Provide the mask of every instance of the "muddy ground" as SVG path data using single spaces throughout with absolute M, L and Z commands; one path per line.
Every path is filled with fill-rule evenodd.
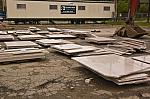
M 150 82 L 142 84 L 118 86 L 112 82 L 106 80 L 96 74 L 85 68 L 84 67 L 84 66 L 80 64 L 75 61 L 71 60 L 71 58 L 63 54 L 57 52 L 50 48 L 46 49 L 50 52 L 47 56 L 46 60 L 35 60 L 25 61 L 13 62 L 1 63 L 0 66 L 0 99 L 146 99 L 150 98 Z M 44 27 L 50 27 L 77 29 L 84 30 L 99 29 L 103 29 L 108 28 L 113 31 L 116 27 L 117 26 L 112 26 L 94 25 L 90 25 L 57 25 L 45 26 L 41 25 L 36 27 L 38 27 L 44 29 L 46 28 Z M 12 25 L 9 27 L 13 27 L 16 29 L 24 29 L 28 27 L 27 25 L 17 26 Z M 112 35 L 112 33 L 104 34 L 101 32 L 97 33 L 95 33 L 96 35 L 101 36 L 108 36 Z M 87 44 L 84 40 L 78 39 L 75 40 L 75 42 L 81 44 Z M 87 82 L 90 78 L 91 82 Z

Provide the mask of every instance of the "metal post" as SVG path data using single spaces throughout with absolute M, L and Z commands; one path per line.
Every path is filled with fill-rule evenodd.
M 2 1 L 2 10 L 5 11 L 5 5 L 6 7 L 5 3 L 6 4 L 5 2 L 7 1 L 3 0 Z
M 150 18 L 150 0 L 148 2 L 148 12 L 147 21 L 149 24 Z
M 117 2 L 117 0 L 114 0 L 115 6 L 115 21 L 117 21 L 118 15 Z

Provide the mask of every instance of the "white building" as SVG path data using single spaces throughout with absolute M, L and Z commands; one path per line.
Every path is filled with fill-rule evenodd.
M 112 18 L 115 11 L 114 4 L 114 2 L 102 1 L 97 2 L 97 1 L 75 1 L 42 1 L 24 0 L 6 0 L 6 18 L 9 20 L 27 20 L 25 21 L 32 20 L 76 20 L 80 21 L 89 20 L 93 20 L 108 19 Z

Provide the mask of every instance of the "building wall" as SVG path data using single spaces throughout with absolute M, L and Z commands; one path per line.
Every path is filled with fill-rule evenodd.
M 113 3 L 92 3 L 74 2 L 62 2 L 38 1 L 23 1 L 11 0 L 7 0 L 6 4 L 7 8 L 7 18 L 55 18 L 74 18 L 112 18 L 112 13 L 115 12 L 114 5 Z M 76 14 L 61 14 L 61 5 L 75 5 L 76 7 Z M 26 4 L 26 9 L 17 9 L 17 4 Z M 49 5 L 58 5 L 58 9 L 56 10 L 51 10 L 49 9 Z M 110 6 L 110 11 L 104 11 L 104 6 Z M 78 6 L 85 6 L 85 10 L 78 10 Z

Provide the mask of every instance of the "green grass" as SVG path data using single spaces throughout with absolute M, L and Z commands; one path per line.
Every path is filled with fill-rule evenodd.
M 135 24 L 138 25 L 142 27 L 146 27 L 150 28 L 150 24 L 149 22 L 148 24 L 146 19 L 139 19 L 141 20 L 137 20 L 136 19 Z M 125 25 L 125 21 L 121 20 L 120 20 L 116 22 L 115 22 L 111 20 L 107 21 L 106 20 L 105 24 L 112 25 Z
M 136 22 L 134 23 L 140 26 L 147 27 L 149 27 L 150 29 L 150 23 L 144 22 Z

